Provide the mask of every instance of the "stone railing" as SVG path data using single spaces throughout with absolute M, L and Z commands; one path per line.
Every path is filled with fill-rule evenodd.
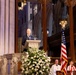
M 18 69 L 18 62 L 21 62 L 21 55 L 23 54 L 19 53 L 15 53 L 13 54 L 8 54 L 1 56 L 0 57 L 0 75 L 20 75 L 22 74 L 19 74 Z

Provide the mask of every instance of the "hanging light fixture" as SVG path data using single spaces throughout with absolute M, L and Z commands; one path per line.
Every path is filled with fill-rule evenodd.
M 18 10 L 23 10 L 23 8 L 26 4 L 26 0 L 19 0 L 18 3 Z
M 25 7 L 26 4 L 26 0 L 23 0 L 23 4 Z

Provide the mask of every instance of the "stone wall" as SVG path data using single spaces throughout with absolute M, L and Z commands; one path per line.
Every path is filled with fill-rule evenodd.
M 19 68 L 19 70 L 21 66 L 19 64 L 20 61 L 21 63 L 21 55 L 23 54 L 19 53 L 14 54 L 16 53 L 12 54 L 8 54 L 1 56 L 0 57 L 0 75 L 20 75 L 21 70 L 19 73 L 18 68 L 18 64 L 20 67 Z

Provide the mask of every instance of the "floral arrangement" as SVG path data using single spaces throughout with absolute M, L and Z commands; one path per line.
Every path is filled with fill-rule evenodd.
M 48 75 L 50 70 L 50 57 L 48 57 L 44 50 L 40 50 L 31 48 L 32 49 L 28 49 L 28 51 L 23 54 L 22 57 L 22 63 L 21 67 L 22 71 L 22 75 Z

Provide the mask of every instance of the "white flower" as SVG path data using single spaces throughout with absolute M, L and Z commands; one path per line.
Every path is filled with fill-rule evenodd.
M 32 66 L 35 66 L 35 64 L 32 64 Z
M 33 59 L 33 57 L 30 58 Z
M 29 66 L 29 68 L 32 68 L 32 66 Z
M 27 55 L 29 55 L 27 51 L 26 54 Z
M 32 75 L 34 75 L 33 72 Z
M 30 61 L 27 65 L 29 66 L 30 65 Z
M 49 66 L 48 62 L 47 64 L 46 62 L 46 66 Z
M 47 58 L 50 60 L 50 57 Z
M 37 69 L 36 67 L 35 71 L 39 70 Z
M 33 62 L 35 64 L 38 62 Z
M 36 56 L 33 57 L 36 58 Z
M 23 55 L 22 56 L 22 65 L 21 70 L 22 68 L 22 74 L 25 75 L 31 74 L 32 75 L 39 75 L 40 74 L 41 75 L 50 73 L 49 72 L 50 66 L 49 68 L 50 62 L 50 57 L 47 56 L 45 52 L 37 49 L 31 49 L 33 48 L 29 49 L 27 53 Z M 24 71 L 25 71 L 25 72 L 24 73 Z
M 28 70 L 28 68 L 25 69 Z
M 32 70 L 34 70 L 34 68 L 32 66 Z
M 27 72 L 29 71 L 25 71 L 25 74 L 29 73 Z
M 41 68 L 43 65 L 44 64 L 40 64 Z
M 38 71 L 42 74 L 43 74 L 42 70 Z
M 22 61 L 22 63 L 23 65 L 24 61 Z
M 27 59 L 28 58 L 24 59 L 24 62 L 28 61 L 27 60 Z
M 39 63 L 42 63 L 42 60 L 40 60 Z
M 46 59 L 45 62 L 48 62 L 48 59 Z
M 47 67 L 43 66 L 44 69 Z
M 36 68 L 39 68 L 39 66 L 36 66 Z
M 25 70 L 22 66 L 21 68 L 23 72 Z
M 36 75 L 38 75 L 38 72 L 36 72 Z

